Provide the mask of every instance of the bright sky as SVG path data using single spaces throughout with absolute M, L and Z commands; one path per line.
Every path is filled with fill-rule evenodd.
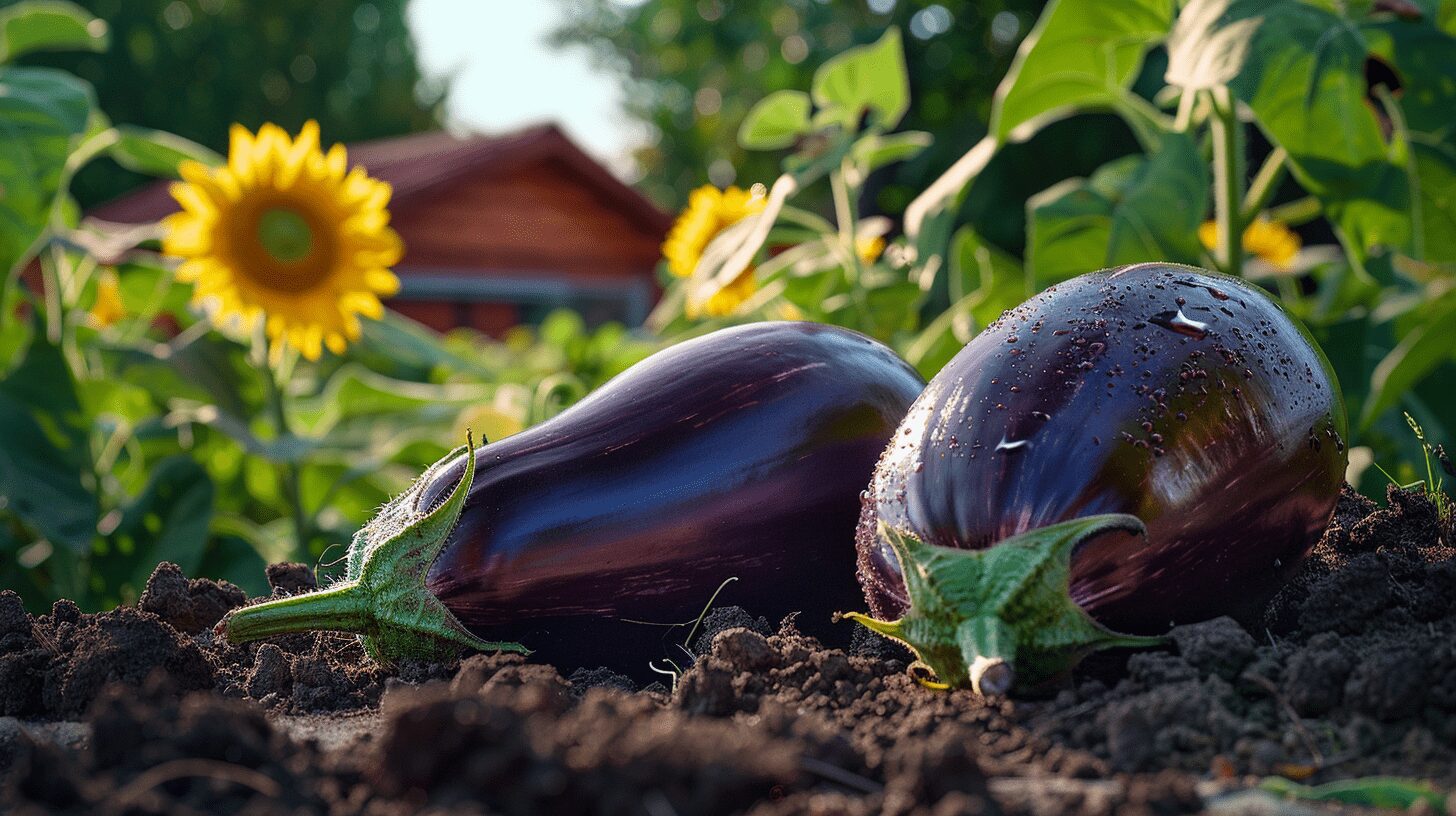
M 531 124 L 555 120 L 576 142 L 620 173 L 630 168 L 629 149 L 641 137 L 621 111 L 621 91 L 612 79 L 593 71 L 584 49 L 551 50 L 545 39 L 564 15 L 559 0 L 411 0 L 406 11 L 418 45 L 421 67 L 428 76 L 453 76 L 449 113 L 451 126 L 488 133 L 507 131 Z

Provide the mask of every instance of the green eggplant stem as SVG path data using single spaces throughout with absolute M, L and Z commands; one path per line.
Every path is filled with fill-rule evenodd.
M 359 634 L 367 653 L 379 663 L 392 664 L 406 658 L 443 659 L 464 650 L 529 652 L 519 643 L 485 641 L 470 632 L 426 586 L 428 570 L 446 545 L 463 509 L 475 470 L 473 439 L 467 434 L 467 445 L 448 454 L 424 473 L 407 492 L 393 500 L 357 533 L 350 549 L 345 579 L 334 586 L 310 593 L 268 601 L 232 611 L 216 626 L 216 633 L 237 644 L 269 636 L 319 630 Z M 419 506 L 423 489 L 443 466 L 462 453 L 466 455 L 465 473 L 446 500 L 432 510 Z
M 282 598 L 239 609 L 228 615 L 219 626 L 221 632 L 231 643 L 242 643 L 272 636 L 320 629 L 365 635 L 370 627 L 366 598 L 356 582 L 346 581 L 325 589 L 296 596 Z
M 1022 533 L 981 551 L 934 546 L 881 522 L 878 533 L 897 555 L 911 605 L 899 620 L 884 622 L 856 612 L 840 615 L 907 646 L 917 655 L 917 665 L 931 671 L 938 681 L 924 683 L 934 688 L 967 687 L 983 695 L 1007 694 L 1017 684 L 1036 685 L 1068 669 L 1090 651 L 1116 647 L 1142 648 L 1164 644 L 1165 638 L 1119 634 L 1094 621 L 1070 596 L 1070 557 L 1075 544 L 1116 529 L 1146 535 L 1144 524 L 1134 516 L 1108 513 L 1064 522 Z
M 963 658 L 967 663 L 968 677 L 973 689 L 984 695 L 1009 693 L 1015 679 L 1016 636 L 1005 623 L 995 616 L 971 617 L 959 624 L 956 634 Z

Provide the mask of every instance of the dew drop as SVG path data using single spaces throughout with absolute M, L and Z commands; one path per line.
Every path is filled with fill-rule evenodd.
M 1184 314 L 1182 309 L 1159 312 L 1148 319 L 1151 323 L 1195 339 L 1202 339 L 1207 336 L 1209 325 L 1189 318 Z
M 1009 441 L 1003 436 L 995 448 L 995 451 L 1016 451 L 1030 446 L 1030 441 L 1025 439 L 1012 441 Z

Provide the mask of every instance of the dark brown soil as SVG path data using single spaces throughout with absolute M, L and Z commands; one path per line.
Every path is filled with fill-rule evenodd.
M 850 651 L 824 648 L 787 621 L 776 628 L 735 608 L 714 610 L 694 644 L 698 659 L 679 676 L 647 688 L 610 669 L 559 671 L 508 655 L 477 655 L 455 664 L 411 664 L 387 672 L 368 662 L 355 640 L 337 635 L 292 636 L 238 647 L 214 643 L 210 628 L 244 596 L 229 584 L 187 578 L 170 563 L 158 567 L 138 607 L 84 615 L 67 601 L 32 619 L 12 592 L 0 593 L 0 797 L 0 813 L 414 813 L 713 814 L 989 814 L 1242 812 L 1232 799 L 1209 798 L 1274 773 L 1314 783 L 1377 774 L 1424 778 L 1449 792 L 1456 783 L 1456 555 L 1433 505 L 1419 494 L 1392 492 L 1385 510 L 1348 491 L 1307 568 L 1253 621 L 1216 620 L 1175 629 L 1165 650 L 1097 655 L 1046 698 L 988 700 L 924 689 L 907 675 L 905 655 L 881 639 L 857 635 Z M 313 573 L 296 565 L 275 565 L 267 574 L 277 593 L 312 589 Z

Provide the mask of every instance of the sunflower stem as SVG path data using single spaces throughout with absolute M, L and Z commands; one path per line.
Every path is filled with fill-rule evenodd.
M 301 473 L 298 463 L 290 460 L 282 463 L 281 481 L 286 500 L 290 506 L 290 512 L 294 534 L 294 551 L 298 557 L 306 557 L 311 525 L 302 505 L 301 484 Z M 288 420 L 285 402 L 286 396 L 275 368 L 270 364 L 271 354 L 270 341 L 264 339 L 262 349 L 264 358 L 258 365 L 263 377 L 269 410 L 274 423 L 277 438 L 281 439 L 293 436 Z
M 847 156 L 838 169 L 830 174 L 831 190 L 838 223 L 840 253 L 851 288 L 851 295 L 860 312 L 860 318 L 867 323 L 869 318 L 869 307 L 862 280 L 863 272 L 856 244 L 856 232 L 858 217 L 855 197 L 859 190 L 850 191 L 849 176 L 853 168 Z
M 1237 113 L 1237 105 L 1227 86 L 1212 90 L 1213 114 L 1211 118 L 1214 150 L 1215 206 L 1218 234 L 1216 256 L 1225 273 L 1238 277 L 1243 273 L 1243 220 L 1240 213 L 1244 198 L 1243 189 L 1242 132 Z

